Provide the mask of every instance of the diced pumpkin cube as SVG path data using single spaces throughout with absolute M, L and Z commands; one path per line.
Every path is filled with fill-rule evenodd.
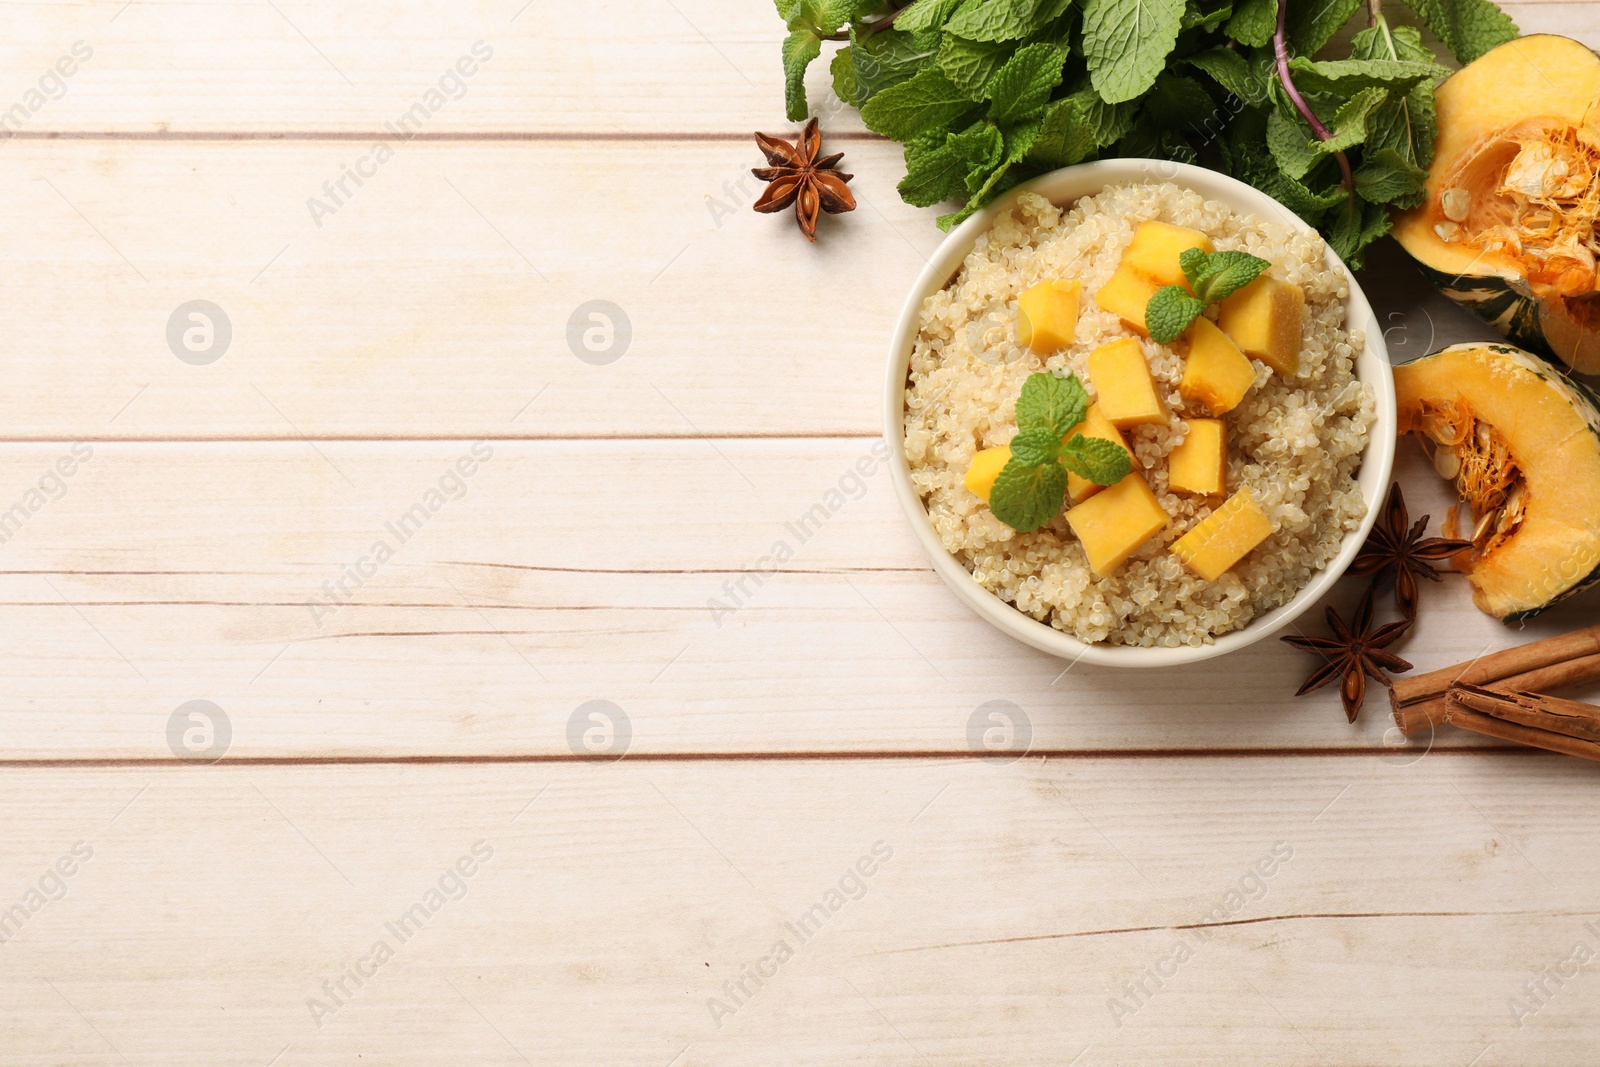
M 1256 500 L 1250 488 L 1246 486 L 1241 488 L 1218 509 L 1173 544 L 1172 550 L 1186 566 L 1208 582 L 1217 580 L 1272 534 L 1272 524 Z
M 1221 415 L 1236 407 L 1253 386 L 1256 376 L 1255 365 L 1221 329 L 1203 316 L 1196 319 L 1188 331 L 1188 352 L 1179 390 L 1185 401 L 1204 405 L 1213 415 Z
M 1037 354 L 1051 354 L 1074 342 L 1082 286 L 1080 281 L 1053 280 L 1040 283 L 1025 291 L 1018 299 L 1017 341 Z
M 1127 326 L 1143 336 L 1149 336 L 1145 325 L 1145 310 L 1152 296 L 1162 286 L 1148 276 L 1123 264 L 1096 292 L 1095 301 L 1100 307 L 1119 316 Z
M 1136 551 L 1165 528 L 1170 519 L 1141 474 L 1134 471 L 1117 483 L 1068 510 L 1065 515 L 1067 522 L 1084 547 L 1091 569 L 1101 577 L 1109 576 Z
M 1129 246 L 1122 256 L 1119 266 L 1133 268 L 1156 282 L 1159 286 L 1176 285 L 1192 290 L 1181 268 L 1180 254 L 1187 249 L 1198 248 L 1208 253 L 1215 250 L 1211 239 L 1202 231 L 1155 221 L 1148 221 L 1139 225 Z
M 1305 299 L 1304 292 L 1297 286 L 1263 274 L 1221 302 L 1218 325 L 1245 354 L 1261 360 L 1286 377 L 1294 377 L 1298 372 L 1302 322 Z
M 1187 434 L 1184 441 L 1168 455 L 1169 486 L 1175 491 L 1204 496 L 1219 496 L 1225 492 L 1227 462 L 1225 425 L 1220 419 L 1191 419 L 1187 421 Z
M 1096 348 L 1088 357 L 1088 371 L 1101 414 L 1111 423 L 1120 429 L 1138 425 L 1165 425 L 1170 421 L 1165 408 L 1157 394 L 1143 350 L 1136 340 L 1124 337 Z
M 1107 420 L 1101 412 L 1098 403 L 1088 409 L 1084 422 L 1073 428 L 1064 439 L 1068 439 L 1080 433 L 1087 437 L 1104 439 L 1128 450 L 1126 442 L 1119 429 Z M 1069 471 L 1067 484 L 1069 501 L 1074 504 L 1080 503 L 1101 491 L 1104 487 Z
M 987 503 L 994 483 L 998 475 L 1011 458 L 1011 448 L 1007 445 L 982 450 L 976 453 L 965 476 L 964 483 L 968 489 Z

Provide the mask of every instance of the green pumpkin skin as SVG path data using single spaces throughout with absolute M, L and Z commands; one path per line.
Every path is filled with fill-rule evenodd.
M 1551 386 L 1561 399 L 1576 412 L 1595 439 L 1596 448 L 1600 450 L 1600 397 L 1584 385 L 1570 377 L 1556 363 L 1519 348 L 1501 344 L 1467 343 L 1448 347 L 1418 359 L 1415 363 L 1420 364 L 1458 351 L 1482 351 L 1491 353 L 1532 374 Z M 1554 605 L 1600 585 L 1600 565 L 1596 565 L 1589 573 L 1537 606 L 1495 617 L 1505 624 L 1515 624 L 1533 618 Z

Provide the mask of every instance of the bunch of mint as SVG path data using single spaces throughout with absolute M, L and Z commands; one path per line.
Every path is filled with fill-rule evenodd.
M 1178 339 L 1208 305 L 1222 300 L 1250 283 L 1270 266 L 1267 261 L 1240 251 L 1206 252 L 1198 248 L 1189 248 L 1180 253 L 1180 266 L 1194 293 L 1180 286 L 1163 286 L 1154 293 L 1145 310 L 1145 323 L 1150 338 L 1162 344 L 1169 344 Z
M 1419 204 L 1436 134 L 1433 87 L 1447 72 L 1414 26 L 1390 24 L 1378 0 L 914 0 L 775 0 L 790 30 L 783 44 L 788 116 L 797 122 L 808 114 L 804 78 L 826 41 L 843 42 L 830 63 L 835 94 L 860 110 L 867 127 L 904 144 L 907 173 L 899 192 L 913 206 L 965 200 L 965 207 L 938 220 L 945 230 L 1015 184 L 1055 168 L 1107 156 L 1150 157 L 1196 163 L 1224 171 L 1276 197 L 1321 231 L 1350 266 L 1359 266 L 1363 249 L 1390 228 L 1389 208 Z M 1490 0 L 1406 0 L 1407 5 L 1461 63 L 1517 36 L 1515 24 Z M 1354 35 L 1348 58 L 1312 59 L 1365 6 L 1368 26 Z
M 1031 532 L 1047 524 L 1063 508 L 1069 471 L 1098 485 L 1112 485 L 1129 474 L 1132 460 L 1126 449 L 1111 441 L 1076 433 L 1069 439 L 1065 436 L 1084 421 L 1089 403 L 1086 390 L 1074 374 L 1063 378 L 1044 372 L 1031 374 L 1022 387 L 1015 409 L 1018 432 L 1010 443 L 1011 457 L 996 478 L 990 493 L 989 505 L 994 516 L 1020 532 Z

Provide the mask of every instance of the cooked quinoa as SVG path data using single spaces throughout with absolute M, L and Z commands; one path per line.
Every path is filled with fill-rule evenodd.
M 1207 643 L 1287 601 L 1336 555 L 1346 533 L 1359 526 L 1367 511 L 1355 479 L 1375 416 L 1375 391 L 1353 375 L 1364 336 L 1343 330 L 1348 287 L 1343 273 L 1327 270 L 1322 238 L 1249 216 L 1168 183 L 1113 187 L 1062 210 L 1038 195 L 1026 194 L 978 240 L 952 282 L 924 302 L 910 365 L 906 403 L 905 447 L 912 480 L 944 545 L 984 586 L 1018 609 L 1086 642 L 1172 647 Z M 1172 522 L 1108 578 L 1097 577 L 1061 514 L 1037 532 L 1019 533 L 1003 523 L 962 482 L 976 451 L 1009 443 L 1016 431 L 1013 406 L 1026 378 L 1037 371 L 1074 372 L 1094 395 L 1086 358 L 1096 346 L 1132 332 L 1094 303 L 1093 294 L 1110 277 L 1139 223 L 1155 219 L 1204 231 L 1219 250 L 1240 249 L 1271 262 L 1270 274 L 1304 289 L 1306 300 L 1299 376 L 1288 380 L 1257 361 L 1257 383 L 1240 405 L 1223 416 L 1228 435 L 1228 493 L 1248 485 L 1274 525 L 1274 534 L 1214 583 L 1194 575 L 1168 547 L 1221 503 L 1170 491 L 1165 456 L 1183 440 L 1182 357 L 1171 347 L 1140 339 L 1158 391 L 1174 416 L 1168 426 L 1136 426 L 1123 434 Z M 1053 278 L 1081 280 L 1084 286 L 1075 344 L 1045 360 L 1016 344 L 1017 297 L 1031 285 Z

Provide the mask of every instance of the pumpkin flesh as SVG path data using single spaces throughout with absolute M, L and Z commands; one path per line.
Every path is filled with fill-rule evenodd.
M 1440 134 L 1425 188 L 1426 201 L 1398 218 L 1394 235 L 1449 296 L 1472 308 L 1518 343 L 1549 349 L 1581 373 L 1600 372 L 1600 106 L 1600 57 L 1576 41 L 1553 35 L 1534 35 L 1501 45 L 1448 79 L 1435 93 Z
M 1462 519 L 1454 510 L 1444 532 L 1471 540 L 1474 548 L 1455 561 L 1474 587 L 1474 601 L 1483 611 L 1508 622 L 1525 618 L 1600 581 L 1600 414 L 1581 390 L 1550 367 L 1520 350 L 1502 345 L 1457 345 L 1395 369 L 1401 433 L 1417 433 L 1441 474 L 1454 480 L 1468 513 Z

